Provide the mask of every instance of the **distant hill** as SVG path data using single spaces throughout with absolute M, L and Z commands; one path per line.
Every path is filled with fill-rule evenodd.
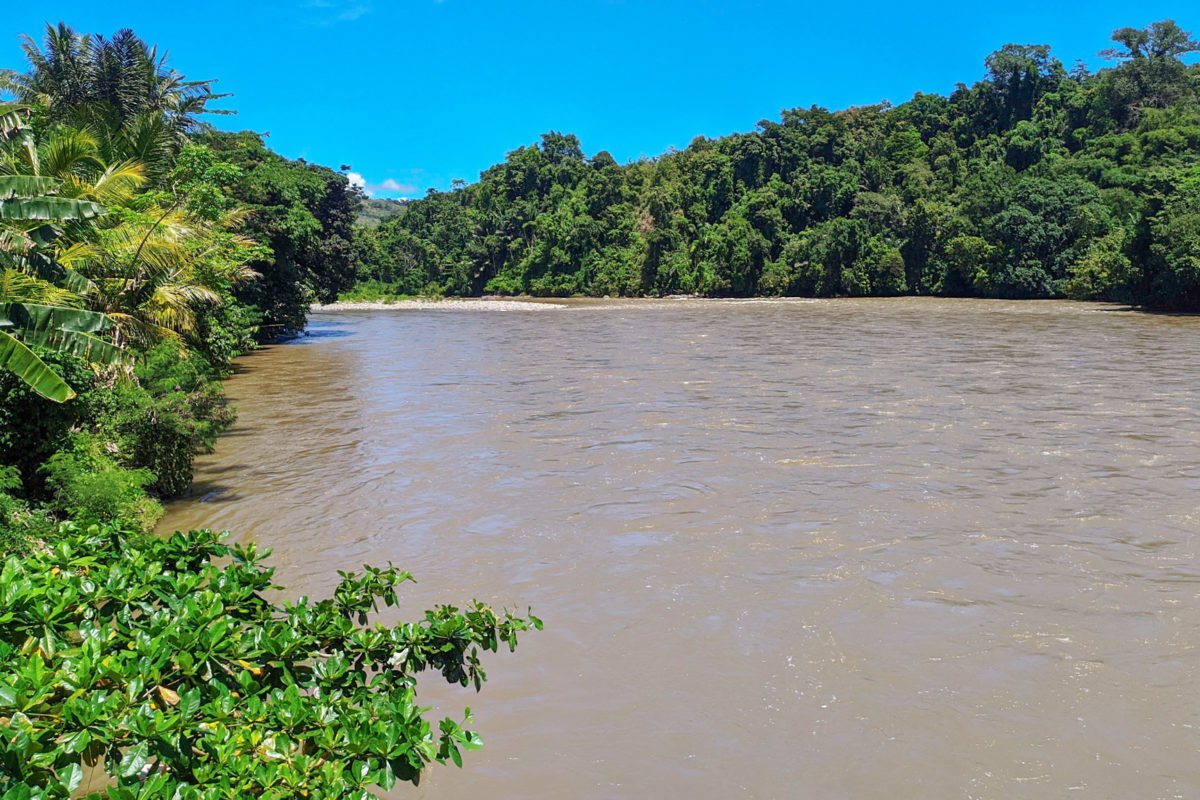
M 406 212 L 409 201 L 392 199 L 366 199 L 363 204 L 356 221 L 357 224 L 365 226 L 377 226 L 384 220 L 402 215 Z

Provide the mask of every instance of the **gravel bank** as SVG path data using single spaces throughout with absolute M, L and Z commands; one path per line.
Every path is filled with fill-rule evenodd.
M 404 300 L 392 302 L 338 302 L 330 304 L 314 304 L 310 310 L 314 312 L 331 312 L 369 310 L 398 310 L 479 311 L 511 311 L 548 310 L 564 308 L 564 304 L 551 302 L 499 299 L 486 299 Z

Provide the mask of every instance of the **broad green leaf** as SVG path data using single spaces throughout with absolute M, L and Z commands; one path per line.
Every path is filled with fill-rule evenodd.
M 125 753 L 120 763 L 119 774 L 121 778 L 131 778 L 140 772 L 146 765 L 149 759 L 148 746 L 148 742 L 143 741 L 136 745 Z
M 179 711 L 184 717 L 191 717 L 199 710 L 202 700 L 201 691 L 196 689 L 182 693 Z
M 28 345 L 36 345 L 62 353 L 73 355 L 90 363 L 108 366 L 125 363 L 129 360 L 125 351 L 109 342 L 91 335 L 67 330 L 52 330 L 46 331 L 23 331 L 20 336 Z
M 109 365 L 123 363 L 127 360 L 124 352 L 113 344 L 92 334 L 105 330 L 111 326 L 111 319 L 102 313 L 78 309 L 29 303 L 11 303 L 0 308 L 0 326 L 5 320 L 18 330 L 21 338 L 27 345 L 37 345 L 60 352 L 72 354 L 91 363 Z
M 80 786 L 83 780 L 83 771 L 81 765 L 74 763 L 65 768 L 60 779 L 65 786 L 68 793 L 74 793 L 76 789 Z
M 33 220 L 58 221 L 85 220 L 102 215 L 105 209 L 98 204 L 90 201 L 50 196 L 43 196 L 34 198 L 20 198 L 0 201 L 0 219 L 28 221 Z
M 0 368 L 12 372 L 38 394 L 52 401 L 60 403 L 65 402 L 75 397 L 75 393 L 68 384 L 32 351 L 18 340 L 9 334 L 0 331 Z
M 23 256 L 13 257 L 15 265 L 43 280 L 51 282 L 79 295 L 85 295 L 96 288 L 95 283 L 80 273 L 58 262 L 44 253 L 32 250 Z M 68 253 L 76 251 L 77 247 L 68 249 Z
M 106 315 L 100 312 L 31 303 L 11 303 L 3 309 L 4 315 L 22 329 L 44 331 L 55 329 L 83 333 L 94 334 L 106 330 L 112 326 L 112 320 Z
M 6 201 L 18 198 L 38 198 L 54 193 L 60 186 L 60 180 L 48 177 L 25 175 L 0 175 L 0 200 Z

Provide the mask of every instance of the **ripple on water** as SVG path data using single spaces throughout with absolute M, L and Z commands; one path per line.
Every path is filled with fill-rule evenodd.
M 280 580 L 298 592 L 329 592 L 338 569 L 391 561 L 417 574 L 404 593 L 405 611 L 475 595 L 495 605 L 532 606 L 548 625 L 512 655 L 488 660 L 491 682 L 480 697 L 434 688 L 422 699 L 455 714 L 469 703 L 488 745 L 461 770 L 435 770 L 412 796 L 441 800 L 475 797 L 850 797 L 873 800 L 901 797 L 1191 797 L 1200 785 L 1197 745 L 1200 626 L 1200 425 L 1200 320 L 1106 313 L 1082 304 L 911 300 L 570 302 L 550 313 L 457 314 L 452 307 L 317 316 L 311 338 L 247 356 L 228 388 L 241 413 L 237 428 L 197 463 L 198 497 L 172 506 L 162 527 L 225 526 L 275 547 Z

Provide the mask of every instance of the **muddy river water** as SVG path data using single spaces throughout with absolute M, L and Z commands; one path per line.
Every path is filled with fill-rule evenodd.
M 417 574 L 404 610 L 476 596 L 497 605 L 532 606 L 547 628 L 487 662 L 491 679 L 480 695 L 452 686 L 430 691 L 429 699 L 453 713 L 470 704 L 486 747 L 395 797 L 459 798 L 1068 798 L 1196 798 L 1200 785 L 1200 319 L 1141 315 L 1087 304 L 902 299 L 789 302 L 614 301 L 526 311 L 406 310 L 329 313 L 315 316 L 312 337 L 248 355 L 227 387 L 241 414 L 238 424 L 199 465 L 196 497 L 172 506 L 162 528 L 223 527 L 274 547 L 279 580 L 296 593 L 324 594 L 336 583 L 336 569 L 391 561 Z

